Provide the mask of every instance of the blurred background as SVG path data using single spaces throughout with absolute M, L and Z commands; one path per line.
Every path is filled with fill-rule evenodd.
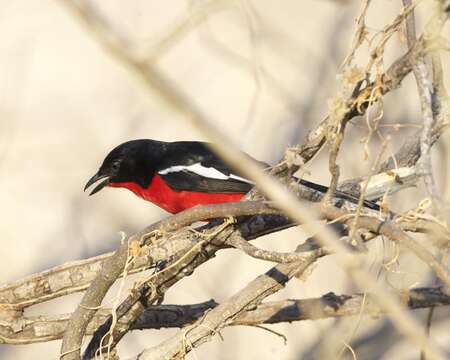
M 68 261 L 90 257 L 115 249 L 120 243 L 120 231 L 130 234 L 169 214 L 123 190 L 106 190 L 90 198 L 82 190 L 85 183 L 96 171 L 107 152 L 124 141 L 140 138 L 166 140 L 204 140 L 184 117 L 173 111 L 143 90 L 142 86 L 114 61 L 107 56 L 58 1 L 49 0 L 0 1 L 0 180 L 1 242 L 0 282 L 5 283 Z M 273 164 L 281 158 L 287 146 L 297 144 L 327 113 L 330 99 L 340 91 L 338 73 L 352 41 L 355 19 L 361 7 L 360 1 L 294 0 L 222 1 L 142 0 L 128 1 L 111 0 L 92 2 L 130 42 L 138 55 L 151 57 L 160 69 L 170 76 L 236 145 L 256 158 Z M 384 317 L 371 317 L 299 322 L 270 326 L 288 337 L 286 346 L 281 338 L 258 328 L 234 327 L 223 330 L 224 342 L 217 337 L 187 356 L 192 359 L 318 359 L 333 358 L 320 343 L 329 341 L 338 351 L 347 343 L 353 343 L 359 359 L 418 359 L 418 352 L 400 337 Z M 220 303 L 272 265 L 226 249 L 166 293 L 165 303 L 182 304 L 201 302 L 213 298 Z M 372 243 L 366 266 L 387 286 L 402 289 L 430 284 L 430 277 L 426 267 L 409 255 L 402 253 L 394 270 L 387 271 L 381 264 L 395 256 L 397 249 L 380 239 Z M 383 124 L 402 124 L 406 127 L 382 127 L 381 132 L 392 137 L 388 149 L 395 150 L 404 138 L 420 124 L 420 106 L 413 77 L 409 75 L 401 88 L 385 97 Z M 312 274 L 305 282 L 295 279 L 272 299 L 314 297 L 332 291 L 339 294 L 368 290 L 355 288 L 331 256 L 319 261 Z M 374 153 L 365 161 L 361 138 L 367 135 L 365 120 L 356 119 L 350 124 L 340 159 L 342 179 L 366 174 L 377 153 L 379 139 L 375 136 L 369 144 Z M 0 359 L 57 359 L 60 342 L 22 346 L 0 345 Z M 119 346 L 119 355 L 126 358 L 151 345 L 155 345 L 178 330 L 131 332 Z M 372 35 L 392 21 L 401 9 L 401 1 L 379 0 L 371 4 L 366 21 Z M 302 239 L 297 230 L 290 230 L 256 240 L 257 246 L 284 251 L 294 249 Z M 54 314 L 72 311 L 81 297 L 76 294 L 28 309 L 27 314 Z M 432 333 L 435 340 L 450 351 L 449 308 L 436 309 Z M 422 185 L 395 196 L 392 201 L 392 209 L 399 211 L 415 206 L 426 195 Z M 327 153 L 325 149 L 313 162 L 305 178 L 328 184 Z M 446 184 L 445 138 L 433 152 L 439 185 Z M 405 51 L 404 37 L 395 35 L 386 48 L 385 66 Z M 419 34 L 429 16 L 431 1 L 419 5 L 417 16 Z M 365 44 L 355 60 L 363 67 L 367 61 L 367 48 Z M 448 52 L 443 57 L 448 84 Z M 426 312 L 416 310 L 415 315 L 422 317 Z M 161 42 L 174 32 L 169 41 Z

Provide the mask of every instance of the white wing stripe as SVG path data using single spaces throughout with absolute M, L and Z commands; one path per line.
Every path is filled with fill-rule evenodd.
M 199 175 L 208 178 L 223 180 L 233 179 L 244 182 L 252 184 L 252 182 L 248 180 L 233 174 L 231 174 L 228 176 L 224 174 L 216 169 L 212 167 L 203 167 L 200 163 L 196 163 L 191 165 L 185 166 L 173 166 L 159 171 L 158 173 L 162 175 L 175 172 L 188 171 Z
M 230 174 L 229 177 L 230 178 L 238 180 L 244 182 L 251 184 L 255 184 L 253 182 L 249 180 L 238 176 L 233 174 Z

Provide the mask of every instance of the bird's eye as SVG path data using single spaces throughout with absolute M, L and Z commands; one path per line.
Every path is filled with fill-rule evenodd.
M 112 170 L 116 171 L 119 170 L 120 164 L 121 163 L 117 161 L 113 163 L 112 166 Z

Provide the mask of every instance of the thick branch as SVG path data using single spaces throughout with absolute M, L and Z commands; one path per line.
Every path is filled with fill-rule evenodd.
M 330 293 L 318 298 L 294 300 L 295 299 L 262 303 L 254 309 L 246 310 L 233 319 L 230 325 L 251 325 L 281 323 L 332 317 L 351 316 L 357 316 L 361 313 L 375 317 L 384 311 L 371 299 L 371 294 L 337 295 Z M 0 338 L 3 343 L 10 344 L 27 344 L 61 339 L 66 328 L 71 314 L 63 314 L 51 316 L 26 317 L 10 323 L 0 325 Z M 218 306 L 214 299 L 203 303 L 188 305 L 157 305 L 148 307 L 132 326 L 132 330 L 170 328 L 181 328 L 194 322 L 204 316 L 205 312 Z M 399 298 L 403 304 L 411 309 L 415 309 L 450 305 L 450 297 L 440 288 L 417 288 L 400 294 Z M 100 309 L 89 324 L 86 334 L 91 335 L 106 319 L 111 314 L 111 309 Z M 127 319 L 120 319 L 116 326 L 121 327 Z

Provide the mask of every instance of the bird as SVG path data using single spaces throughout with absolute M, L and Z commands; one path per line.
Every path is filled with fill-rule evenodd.
M 124 188 L 129 190 L 139 197 L 156 205 L 170 213 L 175 214 L 195 206 L 239 201 L 254 187 L 254 183 L 231 168 L 215 153 L 211 150 L 208 143 L 197 141 L 183 141 L 167 142 L 149 139 L 138 139 L 125 142 L 117 146 L 107 154 L 98 170 L 88 181 L 84 188 L 84 192 L 93 185 L 97 184 L 89 195 L 96 194 L 105 187 Z M 323 194 L 327 191 L 328 187 L 302 179 L 298 179 L 300 184 Z M 347 193 L 337 191 L 334 196 L 357 203 L 359 198 Z M 376 203 L 366 201 L 364 205 L 375 210 L 380 209 Z M 247 154 L 243 152 L 244 156 L 264 166 L 268 165 L 254 159 Z

